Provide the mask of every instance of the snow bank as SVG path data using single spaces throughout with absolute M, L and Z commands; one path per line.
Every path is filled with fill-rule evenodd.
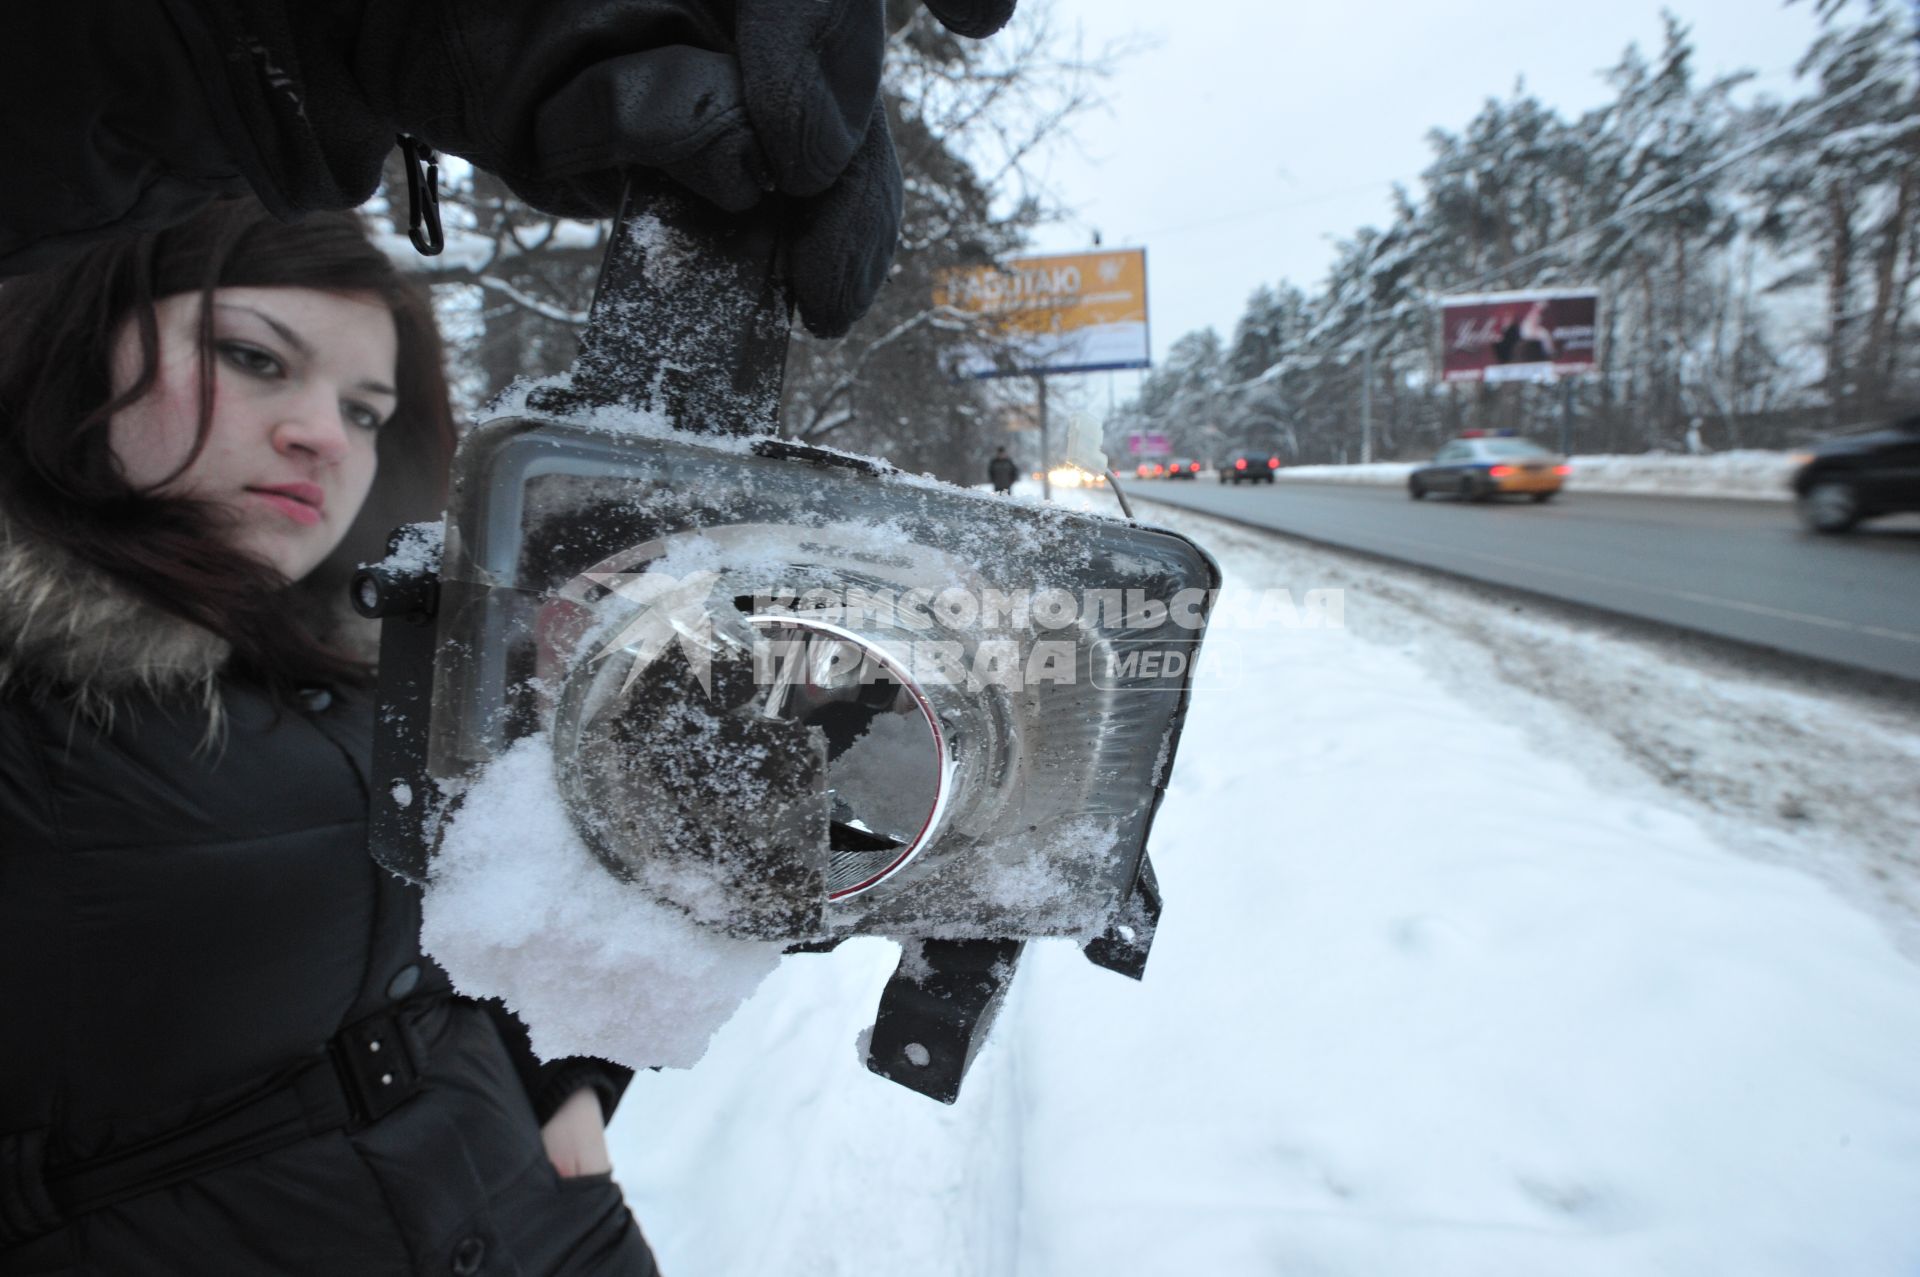
M 1651 494 L 1778 500 L 1790 500 L 1789 480 L 1797 465 L 1790 454 L 1759 449 L 1697 455 L 1660 453 L 1578 456 L 1571 459 L 1573 473 L 1568 483 L 1573 490 L 1604 493 Z M 1364 465 L 1312 465 L 1285 467 L 1277 473 L 1280 480 L 1401 485 L 1418 462 L 1384 462 Z
M 1606 455 L 1573 458 L 1571 483 L 1583 491 L 1729 497 L 1785 501 L 1791 498 L 1789 482 L 1798 465 L 1789 454 L 1756 449 L 1703 455 L 1670 454 Z

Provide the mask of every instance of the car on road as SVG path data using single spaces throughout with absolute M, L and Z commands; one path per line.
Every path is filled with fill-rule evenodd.
M 1143 480 L 1148 479 L 1163 478 L 1166 474 L 1166 467 L 1164 463 L 1156 460 L 1150 460 L 1139 463 L 1136 468 L 1136 477 Z
M 1791 479 L 1797 509 L 1804 523 L 1815 532 L 1833 534 L 1847 532 L 1862 520 L 1888 514 L 1920 511 L 1920 416 L 1912 416 L 1864 433 L 1823 440 L 1799 456 L 1801 464 Z
M 1218 468 L 1219 481 L 1223 484 L 1227 483 L 1256 482 L 1274 483 L 1276 473 L 1281 466 L 1279 456 L 1261 452 L 1244 451 L 1232 454 L 1222 462 Z
M 1433 493 L 1452 495 L 1463 501 L 1480 501 L 1502 494 L 1527 494 L 1535 503 L 1551 500 L 1562 488 L 1571 469 L 1564 458 L 1514 434 L 1469 431 L 1443 445 L 1430 463 L 1415 468 L 1408 475 L 1408 494 L 1417 501 Z
M 1166 477 L 1170 479 L 1195 480 L 1202 467 L 1199 461 L 1186 457 L 1175 457 L 1169 463 Z

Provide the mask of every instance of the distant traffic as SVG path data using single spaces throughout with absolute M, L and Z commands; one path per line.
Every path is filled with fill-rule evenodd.
M 1831 535 L 1849 532 L 1867 520 L 1920 511 L 1920 414 L 1815 441 L 1802 452 L 1778 456 L 1795 467 L 1783 483 L 1804 526 L 1815 533 Z M 1415 501 L 1438 495 L 1466 503 L 1482 503 L 1505 496 L 1522 496 L 1542 505 L 1565 491 L 1574 469 L 1571 459 L 1507 430 L 1468 430 L 1443 444 L 1429 460 L 1412 463 L 1405 473 L 1406 494 Z M 1273 483 L 1287 471 L 1280 454 L 1256 449 L 1230 452 L 1210 467 L 1220 484 Z M 1210 468 L 1199 459 L 1180 456 L 1141 460 L 1133 470 L 1135 479 L 1197 479 Z

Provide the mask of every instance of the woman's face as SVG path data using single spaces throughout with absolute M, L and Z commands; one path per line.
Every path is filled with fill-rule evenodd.
M 338 545 L 360 510 L 374 479 L 376 431 L 395 411 L 397 339 L 393 319 L 384 303 L 372 295 L 339 295 L 298 288 L 221 288 L 212 293 L 213 401 L 206 445 L 190 466 L 176 475 L 193 448 L 199 421 L 199 293 L 165 297 L 155 305 L 159 344 L 156 382 L 145 396 L 113 416 L 109 424 L 109 447 L 131 487 L 208 502 L 229 517 L 227 544 L 277 569 L 291 582 L 304 578 Z M 116 394 L 134 384 L 141 363 L 137 327 L 128 319 L 115 336 L 113 381 Z

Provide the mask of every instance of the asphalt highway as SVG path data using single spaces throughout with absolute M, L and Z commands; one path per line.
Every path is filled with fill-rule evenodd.
M 1224 487 L 1205 475 L 1199 480 L 1124 483 L 1140 517 L 1152 520 L 1140 501 L 1160 501 L 1248 524 L 1609 611 L 1920 683 L 1920 517 L 1906 516 L 1868 523 L 1844 537 L 1824 537 L 1803 531 L 1788 504 L 1745 500 L 1605 495 L 1568 490 L 1544 505 L 1515 496 L 1477 504 L 1439 497 L 1410 501 L 1404 487 L 1298 481 Z

